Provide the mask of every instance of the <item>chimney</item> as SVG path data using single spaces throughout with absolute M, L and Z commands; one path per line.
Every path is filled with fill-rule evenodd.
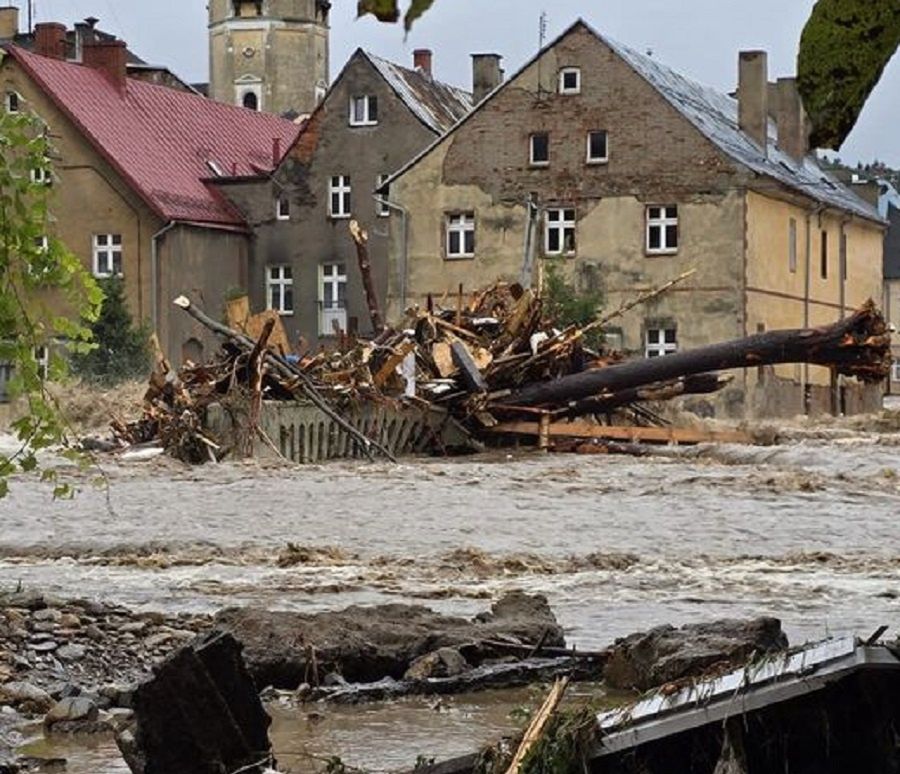
M 127 51 L 126 42 L 119 40 L 97 40 L 85 43 L 82 53 L 84 65 L 100 71 L 116 86 L 121 89 L 125 88 L 127 80 Z
M 85 46 L 88 45 L 96 40 L 95 26 L 91 23 L 97 21 L 91 17 L 81 22 L 74 23 L 75 35 L 75 57 L 76 61 L 83 61 L 83 51 Z
M 502 59 L 499 54 L 473 54 L 473 102 L 476 106 L 482 102 L 486 96 L 496 89 L 503 82 L 503 71 L 500 66 Z
M 19 20 L 19 9 L 14 6 L 0 8 L 0 40 L 6 40 L 14 38 L 18 32 Z
M 781 150 L 791 156 L 795 161 L 802 162 L 810 150 L 809 145 L 810 128 L 807 117 L 795 78 L 779 78 L 777 82 L 777 90 L 778 96 L 777 107 L 778 146 Z
M 768 76 L 767 55 L 766 51 L 742 51 L 739 57 L 739 85 L 738 89 L 739 111 L 739 127 L 755 141 L 765 152 L 767 148 L 768 104 Z
M 432 70 L 433 54 L 430 49 L 417 49 L 413 51 L 414 63 L 414 69 L 420 72 L 429 79 L 432 77 Z
M 36 24 L 34 29 L 35 41 L 35 52 L 42 56 L 58 59 L 66 59 L 66 28 L 64 24 L 48 22 Z

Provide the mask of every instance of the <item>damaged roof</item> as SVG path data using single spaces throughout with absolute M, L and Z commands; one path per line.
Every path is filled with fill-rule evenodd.
M 282 149 L 292 145 L 301 127 L 278 117 L 212 101 L 198 95 L 128 78 L 121 89 L 100 71 L 81 64 L 36 55 L 12 44 L 3 48 L 50 98 L 156 213 L 166 220 L 229 227 L 245 227 L 243 217 L 207 181 L 220 175 L 251 176 L 273 169 L 273 146 L 279 142 Z
M 403 67 L 362 50 L 361 52 L 371 63 L 400 98 L 419 119 L 429 128 L 438 134 L 443 134 L 469 113 L 473 106 L 471 94 L 463 90 L 435 80 L 421 72 Z

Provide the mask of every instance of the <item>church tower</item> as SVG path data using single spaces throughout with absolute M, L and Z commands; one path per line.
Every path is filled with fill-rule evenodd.
M 326 91 L 329 77 L 329 0 L 209 0 L 210 96 L 215 100 L 267 112 L 294 117 L 311 113 Z

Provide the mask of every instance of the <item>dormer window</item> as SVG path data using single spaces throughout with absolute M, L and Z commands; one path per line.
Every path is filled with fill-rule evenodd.
M 365 95 L 351 97 L 349 122 L 351 126 L 370 126 L 378 124 L 378 104 L 377 97 L 373 95 Z
M 6 112 L 12 114 L 20 113 L 20 96 L 15 91 L 10 91 L 5 94 L 4 104 Z
M 569 95 L 581 93 L 581 72 L 580 68 L 574 67 L 568 67 L 560 70 L 559 75 L 559 93 Z

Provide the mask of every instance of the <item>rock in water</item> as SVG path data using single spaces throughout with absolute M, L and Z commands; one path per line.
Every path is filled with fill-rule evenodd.
M 249 774 L 263 771 L 270 762 L 271 750 L 267 733 L 270 722 L 243 662 L 240 644 L 228 634 L 213 632 L 176 652 L 156 668 L 154 676 L 137 687 L 134 696 L 134 725 L 117 734 L 117 741 L 125 759 L 134 774 L 219 774 L 223 772 L 245 771 Z
M 723 620 L 702 624 L 691 624 L 677 629 L 671 626 L 662 626 L 643 633 L 636 633 L 615 642 L 604 672 L 604 679 L 611 688 L 647 690 L 687 677 L 698 677 L 715 664 L 732 665 L 744 662 L 754 656 L 786 649 L 789 643 L 778 619 L 764 617 L 751 620 Z

